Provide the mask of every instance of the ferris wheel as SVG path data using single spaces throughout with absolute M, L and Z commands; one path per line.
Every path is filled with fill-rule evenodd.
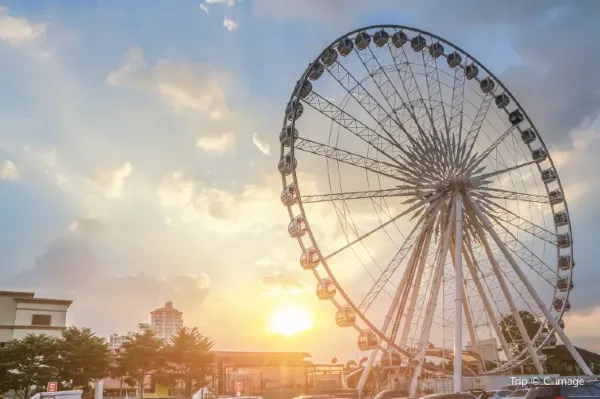
M 592 374 L 564 332 L 563 313 L 570 310 L 569 294 L 573 287 L 573 241 L 568 209 L 560 179 L 549 152 L 528 115 L 501 81 L 465 50 L 431 33 L 397 25 L 377 25 L 351 31 L 326 46 L 297 82 L 287 106 L 280 135 L 281 155 L 278 166 L 284 187 L 280 198 L 290 214 L 288 233 L 300 245 L 299 265 L 317 278 L 316 295 L 337 307 L 335 322 L 349 334 L 354 328 L 359 349 L 370 352 L 357 388 L 362 390 L 373 367 L 389 371 L 390 376 L 404 369 L 413 395 L 420 375 L 454 375 L 454 390 L 460 392 L 462 374 L 496 375 L 527 364 L 540 374 L 544 372 L 544 349 L 556 345 L 559 338 L 585 373 Z

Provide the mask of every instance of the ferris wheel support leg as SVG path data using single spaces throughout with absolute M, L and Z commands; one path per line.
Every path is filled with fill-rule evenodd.
M 457 191 L 455 198 L 456 219 L 455 222 L 455 246 L 454 250 L 455 276 L 455 319 L 454 330 L 455 334 L 454 341 L 454 392 L 458 393 L 462 391 L 462 357 L 463 345 L 462 338 L 463 294 L 462 248 L 463 244 L 463 196 Z
M 425 242 L 420 257 L 414 286 L 406 313 L 406 317 L 401 337 L 399 343 L 400 348 L 405 348 L 412 323 L 413 316 L 415 311 L 416 300 L 417 300 L 427 258 L 429 251 L 433 230 L 434 229 L 430 229 L 425 239 Z
M 492 266 L 493 271 L 509 306 L 509 308 L 517 326 L 520 334 L 524 342 L 538 374 L 543 374 L 543 368 L 539 359 L 537 352 L 532 343 L 527 330 L 521 318 L 518 310 L 507 285 L 499 265 L 495 257 L 487 240 L 486 235 L 482 227 L 477 227 L 476 231 L 479 236 L 481 243 Z M 470 207 L 474 211 L 476 216 L 472 220 L 479 219 L 484 226 L 489 222 L 478 208 L 476 203 L 471 198 L 467 196 Z M 498 243 L 500 240 L 496 233 L 498 240 L 494 239 L 500 248 L 506 248 Z M 495 231 L 486 227 L 490 234 Z
M 417 244 L 406 268 L 404 272 L 389 309 L 384 320 L 381 330 L 382 333 L 386 334 L 388 328 L 396 308 L 403 292 L 406 287 L 406 282 L 410 273 L 410 270 L 416 259 L 425 238 L 429 236 L 428 231 L 431 230 L 431 223 L 432 218 L 428 223 L 424 225 L 421 233 L 417 240 Z M 376 358 L 379 348 L 371 350 L 371 351 L 367 362 L 362 373 L 357 386 L 358 395 L 360 396 L 366 384 L 374 362 Z
M 556 319 L 552 315 L 529 280 L 495 231 L 490 221 L 483 213 L 476 203 L 470 200 L 477 215 L 484 225 L 484 227 L 492 237 L 527 289 L 542 311 L 547 320 L 550 325 L 556 332 L 582 371 L 587 375 L 594 375 L 589 367 L 575 348 L 568 337 L 560 327 Z
M 489 320 L 493 327 L 508 360 L 512 360 L 512 353 L 497 321 L 491 304 L 477 272 L 477 268 L 471 258 L 472 250 L 463 249 L 463 255 L 475 284 L 477 290 L 479 295 L 482 300 L 483 304 Z
M 440 250 L 438 254 L 438 261 L 435 270 L 431 294 L 427 304 L 424 323 L 417 361 L 417 364 L 413 373 L 409 389 L 409 396 L 414 397 L 418 387 L 418 381 L 422 370 L 422 366 L 425 361 L 425 353 L 429 338 L 439 292 L 442 280 L 444 268 L 449 247 L 450 237 L 455 218 L 455 203 L 453 202 L 449 212 L 448 221 L 443 239 L 439 246 Z

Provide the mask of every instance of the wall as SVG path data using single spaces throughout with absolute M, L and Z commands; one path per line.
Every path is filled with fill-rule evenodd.
M 12 296 L 0 296 L 0 325 L 7 325 L 11 326 L 14 324 L 16 308 L 16 303 Z
M 31 325 L 33 314 L 47 315 L 51 315 L 51 326 L 60 327 L 64 327 L 66 323 L 67 306 L 63 305 L 36 303 L 17 303 L 16 316 L 15 315 L 14 325 L 21 326 L 27 326 Z

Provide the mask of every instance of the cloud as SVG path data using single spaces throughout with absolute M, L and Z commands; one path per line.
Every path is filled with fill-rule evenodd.
M 226 102 L 224 86 L 230 78 L 225 74 L 214 71 L 209 65 L 202 63 L 194 63 L 178 62 L 167 60 L 159 60 L 153 69 L 148 70 L 142 51 L 138 47 L 133 47 L 125 55 L 122 65 L 110 72 L 107 78 L 107 83 L 114 87 L 128 87 L 142 91 L 156 94 L 172 107 L 174 112 L 178 113 L 188 110 L 205 112 L 210 118 L 217 119 L 225 117 L 229 112 Z
M 239 3 L 243 0 L 206 0 L 206 3 L 209 4 L 214 4 L 225 5 L 229 7 L 231 7 L 238 3 Z
M 0 165 L 0 180 L 21 180 L 21 175 L 20 170 L 14 162 L 10 160 L 5 160 Z
M 196 143 L 197 147 L 207 152 L 213 153 L 217 155 L 222 155 L 229 151 L 235 147 L 236 137 L 235 133 L 225 133 L 215 136 L 204 136 L 198 139 Z
M 199 7 L 203 11 L 207 14 L 209 14 L 209 11 L 207 5 L 205 3 L 201 3 Z
M 228 17 L 225 17 L 224 19 L 223 26 L 230 32 L 232 32 L 238 29 L 238 24 L 234 21 Z
M 263 155 L 270 155 L 271 153 L 271 148 L 270 144 L 267 143 L 262 140 L 260 134 L 255 132 L 253 135 L 252 143 L 253 141 L 253 143 L 259 150 Z
M 263 276 L 262 283 L 270 287 L 278 287 L 285 290 L 296 289 L 301 289 L 305 287 L 305 284 L 290 273 L 276 272 Z
M 0 40 L 2 40 L 13 46 L 17 46 L 30 43 L 43 38 L 46 36 L 47 24 L 43 22 L 31 22 L 24 18 L 18 18 L 8 15 L 8 8 L 4 6 L 0 6 Z
M 119 199 L 123 197 L 123 189 L 125 184 L 125 180 L 130 174 L 132 170 L 132 166 L 128 161 L 119 167 L 112 169 L 98 169 L 94 170 L 91 176 L 86 179 L 86 183 L 94 189 L 108 199 Z

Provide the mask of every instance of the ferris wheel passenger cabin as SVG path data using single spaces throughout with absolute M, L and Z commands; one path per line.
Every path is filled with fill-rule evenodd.
M 292 129 L 291 125 L 289 125 L 282 129 L 282 130 L 279 136 L 280 144 L 281 144 L 286 147 L 291 147 L 293 143 L 297 140 L 299 133 L 298 135 L 298 130 L 295 128 Z
M 285 176 L 289 175 L 296 169 L 297 165 L 297 161 L 289 152 L 288 154 L 281 158 L 278 164 L 278 169 L 281 174 Z
M 389 34 L 383 29 L 381 29 L 374 34 L 373 39 L 374 42 L 377 47 L 382 47 L 389 42 Z
M 326 66 L 330 66 L 334 64 L 337 60 L 338 56 L 338 52 L 334 49 L 332 48 L 328 48 L 322 55 L 320 59 L 322 63 Z
M 366 49 L 369 45 L 371 41 L 371 37 L 367 32 L 363 31 L 363 32 L 358 33 L 355 39 L 355 44 L 357 48 L 357 49 L 362 50 Z
M 292 102 L 287 106 L 285 111 L 286 117 L 290 121 L 299 119 L 302 115 L 304 110 L 302 104 L 298 102 Z
M 564 270 L 569 270 L 575 266 L 575 262 L 573 261 L 572 263 L 570 255 L 561 255 L 560 257 L 559 255 L 558 265 L 559 269 Z
M 283 205 L 288 207 L 298 203 L 298 195 L 295 183 L 292 183 L 286 187 L 282 192 L 280 195 L 280 199 Z
M 571 243 L 571 238 L 570 233 L 566 232 L 568 233 L 563 233 L 558 235 L 557 238 L 557 244 L 559 248 L 566 248 L 570 247 Z
M 489 77 L 484 78 L 486 79 L 481 80 L 480 85 L 481 90 L 486 94 L 492 92 L 495 86 L 495 82 Z
M 545 149 L 543 148 L 539 148 L 533 151 L 532 152 L 532 158 L 535 162 L 540 163 L 546 160 L 548 156 L 548 155 Z
M 554 220 L 555 224 L 559 227 L 566 226 L 569 222 L 569 220 L 567 212 L 563 210 L 563 211 L 556 212 L 554 216 Z
M 413 37 L 411 41 L 411 48 L 416 52 L 422 51 L 426 46 L 426 40 L 422 35 L 418 35 L 418 36 Z
M 336 288 L 334 283 L 328 278 L 323 278 L 318 281 L 316 289 L 316 293 L 318 298 L 322 300 L 329 300 L 334 298 L 336 294 Z
M 308 229 L 308 227 L 305 219 L 302 215 L 298 215 L 288 224 L 288 232 L 291 238 L 299 238 L 305 235 Z
M 477 66 L 475 64 L 471 63 L 465 67 L 465 77 L 469 80 L 471 80 L 477 77 L 479 71 Z
M 361 351 L 367 351 L 378 348 L 378 336 L 372 331 L 367 329 L 360 331 L 357 342 L 358 346 Z
M 536 135 L 534 130 L 530 128 L 529 128 L 522 131 L 521 136 L 522 140 L 525 144 L 529 144 L 535 141 L 536 139 Z
M 510 102 L 509 96 L 504 93 L 502 93 L 495 97 L 495 103 L 498 108 L 502 109 L 506 107 Z
M 565 323 L 563 319 L 561 319 L 563 318 L 559 319 L 558 324 L 560 328 L 564 330 L 565 326 Z
M 559 189 L 555 189 L 557 190 L 550 191 L 549 194 L 549 201 L 551 205 L 555 205 L 560 203 L 564 201 L 564 196 L 561 190 Z
M 316 63 L 315 63 L 310 66 L 310 70 L 308 74 L 308 78 L 311 80 L 315 81 L 319 79 L 322 75 L 324 71 L 324 65 L 318 62 Z
M 574 285 L 572 281 L 569 284 L 568 278 L 565 277 L 560 279 L 557 282 L 557 287 L 560 292 L 566 292 L 573 289 Z
M 304 99 L 305 98 L 311 93 L 313 88 L 312 84 L 309 80 L 305 80 L 302 84 L 303 85 L 300 85 L 300 81 L 298 81 L 294 91 L 297 92 L 299 97 Z
M 402 31 L 397 31 L 392 37 L 392 43 L 396 48 L 400 48 L 404 46 L 408 41 L 408 38 L 406 34 Z
M 454 68 L 461 64 L 462 60 L 462 58 L 459 53 L 455 51 L 447 56 L 447 63 L 450 68 Z
M 553 303 L 554 307 L 554 308 L 556 311 L 560 311 L 563 307 L 563 303 L 564 305 L 564 311 L 568 311 L 572 308 L 571 307 L 569 300 L 567 298 L 566 303 L 563 299 L 559 298 L 556 298 Z
M 555 170 L 553 169 L 555 168 L 551 168 L 544 170 L 541 172 L 541 176 L 542 180 L 545 184 L 548 184 L 553 182 L 557 179 L 557 175 Z
M 343 56 L 347 56 L 352 52 L 354 48 L 354 44 L 350 38 L 346 37 L 345 38 L 341 40 L 338 44 L 337 49 L 339 53 Z
M 303 252 L 300 257 L 300 264 L 302 268 L 306 270 L 310 270 L 314 269 L 318 266 L 320 262 L 319 252 L 315 247 L 310 247 Z
M 348 305 L 344 305 L 339 308 L 338 309 L 335 316 L 336 324 L 340 327 L 350 327 L 355 323 L 356 319 L 356 314 L 352 308 Z
M 509 115 L 509 122 L 513 125 L 517 125 L 524 121 L 524 117 L 520 110 L 517 109 L 517 110 L 512 111 Z
M 437 59 L 438 58 L 442 55 L 444 54 L 444 49 L 443 45 L 439 42 L 437 42 L 432 44 L 429 48 L 429 53 L 432 57 Z

